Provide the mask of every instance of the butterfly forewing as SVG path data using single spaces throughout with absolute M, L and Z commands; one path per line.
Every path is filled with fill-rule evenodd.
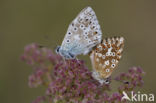
M 98 73 L 100 78 L 108 78 L 112 73 L 115 69 L 118 64 L 118 63 L 121 58 L 121 54 L 123 50 L 124 44 L 124 38 L 122 37 L 112 37 L 114 38 L 109 38 L 105 39 L 99 44 L 95 47 L 95 49 L 91 52 L 90 57 L 92 62 L 93 68 L 94 71 Z
M 97 18 L 95 13 L 91 7 L 86 7 L 88 8 L 83 9 L 78 15 L 71 23 L 68 28 L 67 32 L 61 46 L 62 46 L 62 48 L 67 50 L 67 51 L 72 49 L 73 55 L 83 54 L 81 53 L 86 54 L 96 45 L 101 42 L 102 34 L 99 23 L 98 22 Z

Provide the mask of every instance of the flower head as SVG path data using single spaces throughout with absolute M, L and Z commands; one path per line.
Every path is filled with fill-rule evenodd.
M 143 85 L 143 81 L 142 76 L 144 73 L 142 69 L 137 67 L 130 68 L 128 72 L 129 73 L 122 73 L 118 75 L 115 79 L 117 81 L 121 83 L 118 89 L 120 91 L 110 94 L 109 92 L 111 91 L 110 86 L 110 84 L 106 84 L 102 85 L 96 80 L 92 77 L 92 73 L 85 65 L 84 61 L 80 60 L 65 60 L 60 56 L 56 54 L 53 53 L 50 49 L 46 48 L 40 48 L 40 46 L 34 43 L 25 47 L 24 53 L 21 58 L 25 62 L 33 67 L 33 72 L 29 77 L 29 86 L 32 87 L 36 87 L 39 85 L 43 85 L 47 88 L 44 96 L 43 97 L 41 96 L 36 99 L 33 103 L 39 103 L 43 101 L 48 101 L 49 103 L 53 102 L 54 103 L 107 103 L 117 103 L 121 102 L 122 95 L 122 91 L 128 91 L 133 90 L 136 88 L 135 87 Z

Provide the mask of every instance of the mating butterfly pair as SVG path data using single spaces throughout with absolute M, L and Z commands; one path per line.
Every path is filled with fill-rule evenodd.
M 120 60 L 122 51 L 123 51 L 124 42 L 124 38 L 122 37 L 116 37 L 104 39 L 102 41 L 102 34 L 101 29 L 96 16 L 95 13 L 91 7 L 86 7 L 88 8 L 83 9 L 78 15 L 72 22 L 69 26 L 66 34 L 63 41 L 61 46 L 59 46 L 55 51 L 66 59 L 74 59 L 77 55 L 84 54 L 84 55 L 89 54 L 92 62 L 93 69 L 92 76 L 100 82 L 101 84 L 106 83 L 106 78 L 108 78 L 112 73 L 117 65 L 119 60 Z

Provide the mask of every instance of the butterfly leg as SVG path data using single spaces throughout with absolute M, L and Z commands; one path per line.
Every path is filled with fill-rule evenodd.
M 75 58 L 78 64 L 81 65 L 81 62 L 80 61 L 77 57 Z
M 67 65 L 67 62 L 66 58 L 62 57 L 63 59 L 64 64 Z

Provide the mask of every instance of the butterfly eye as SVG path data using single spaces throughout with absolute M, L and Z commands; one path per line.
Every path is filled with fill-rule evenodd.
M 55 51 L 57 54 L 58 52 L 59 54 L 60 46 L 58 46 Z
M 105 84 L 109 84 L 110 82 L 108 77 L 105 81 Z

